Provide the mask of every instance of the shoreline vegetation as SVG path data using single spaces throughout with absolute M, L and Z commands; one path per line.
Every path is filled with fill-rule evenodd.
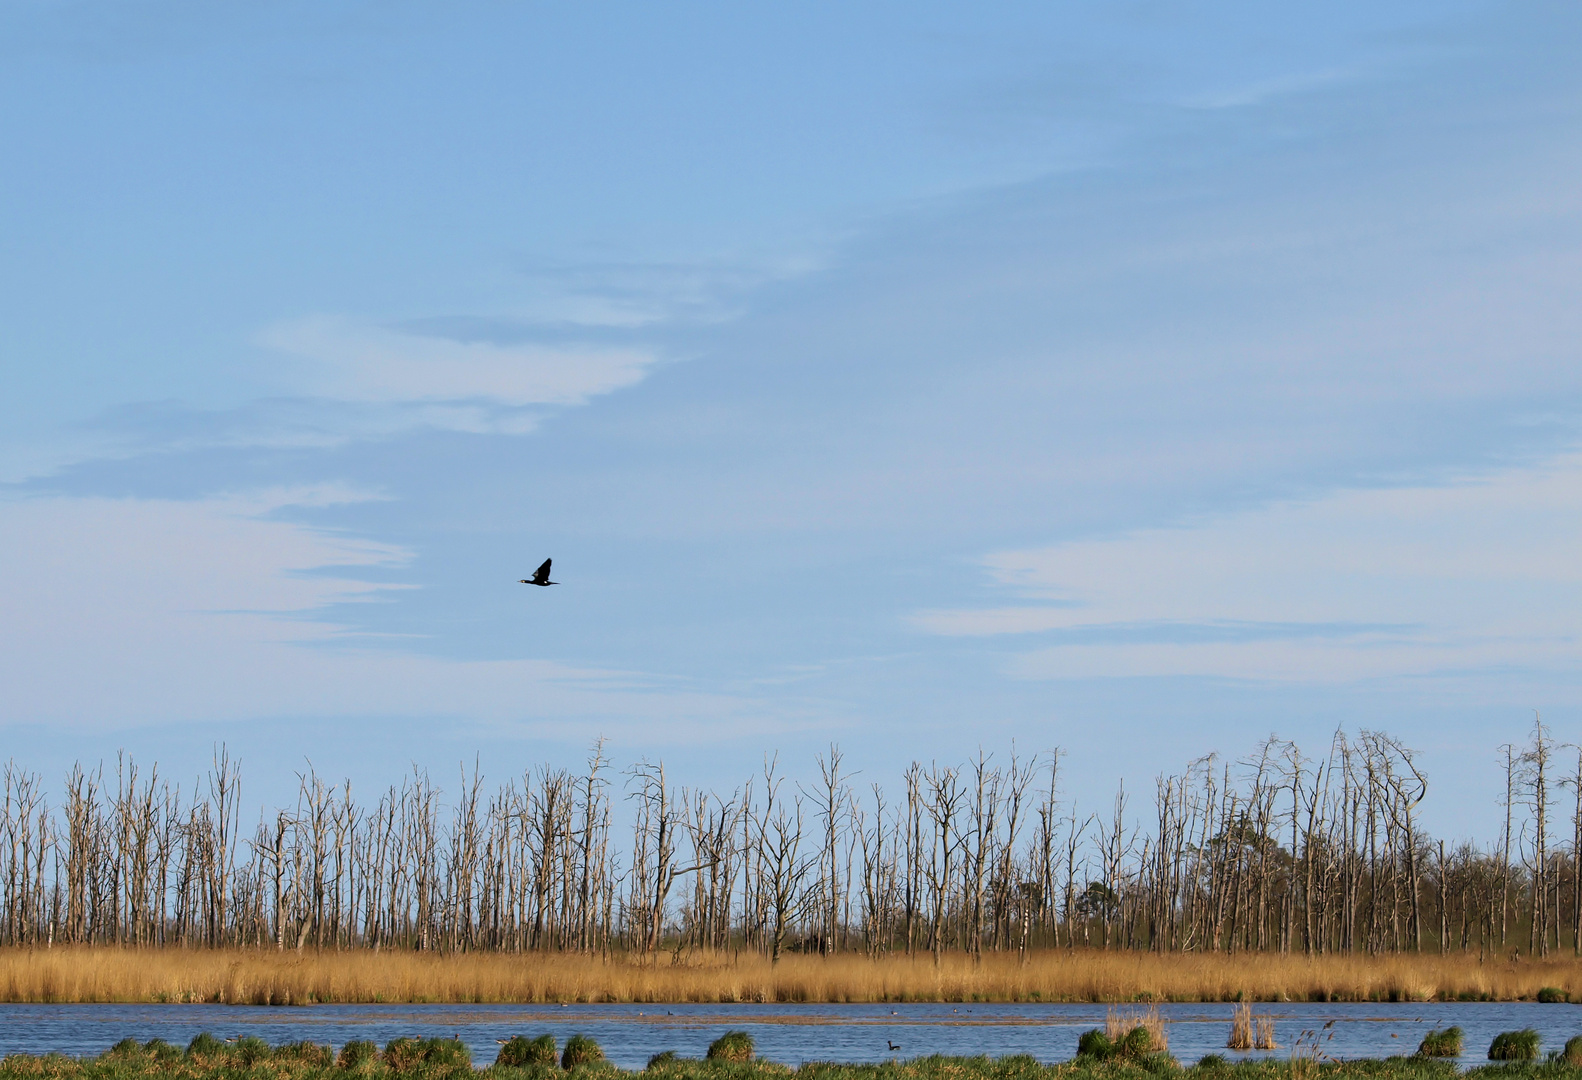
M 136 948 L 109 946 L 0 949 L 0 1001 L 15 1003 L 167 1002 L 278 1005 L 380 1003 L 529 1004 L 533 1003 L 1198 1002 L 1261 1001 L 1582 1001 L 1582 960 L 1563 958 L 1481 961 L 1473 954 L 1354 956 L 1166 954 L 1085 949 L 973 955 L 955 952 L 908 957 L 786 955 L 776 964 L 754 953 L 603 957 L 574 953 L 440 953 L 411 951 Z
M 1410 748 L 1382 732 L 1340 733 L 1316 756 L 1271 736 L 1238 762 L 1202 757 L 1141 794 L 1123 787 L 1100 814 L 1062 796 L 1062 753 L 977 755 L 958 764 L 912 762 L 891 787 L 859 780 L 833 745 L 802 781 L 781 774 L 776 757 L 728 790 L 678 787 L 654 761 L 614 771 L 600 742 L 575 769 L 549 765 L 486 782 L 476 768 L 446 791 L 421 769 L 371 798 L 305 769 L 294 805 L 244 812 L 239 766 L 219 747 L 208 774 L 185 786 L 121 756 L 113 769 L 74 767 L 59 789 L 12 761 L 0 769 L 0 945 L 78 959 L 7 960 L 13 996 L 80 1001 L 90 995 L 215 1000 L 992 1000 L 1303 998 L 1518 998 L 1571 982 L 1561 958 L 1582 956 L 1582 748 L 1562 746 L 1537 722 L 1525 746 L 1501 746 L 1505 794 L 1496 841 L 1486 847 L 1433 840 L 1421 823 L 1430 784 Z M 99 946 L 145 950 L 119 975 L 99 973 L 118 954 L 71 951 Z
M 1145 1080 L 1150 1077 L 1189 1076 L 1196 1080 L 1316 1080 L 1320 1077 L 1361 1077 L 1394 1080 L 1448 1080 L 1455 1077 L 1553 1077 L 1562 1080 L 1582 1079 L 1582 1037 L 1540 1060 L 1534 1055 L 1460 1071 L 1453 1063 L 1422 1056 L 1343 1060 L 1311 1055 L 1232 1061 L 1213 1053 L 1185 1069 L 1140 1026 L 1114 1042 L 1098 1029 L 1083 1033 L 1073 1060 L 1045 1065 L 1030 1055 L 958 1057 L 933 1056 L 864 1064 L 810 1062 L 794 1068 L 756 1058 L 750 1035 L 732 1031 L 714 1041 L 702 1058 L 686 1058 L 671 1050 L 655 1054 L 642 1070 L 621 1069 L 608 1061 L 598 1043 L 580 1034 L 571 1037 L 560 1052 L 552 1035 L 503 1039 L 495 1063 L 475 1069 L 468 1047 L 456 1038 L 394 1038 L 382 1048 L 369 1041 L 350 1041 L 340 1048 L 308 1041 L 273 1047 L 254 1036 L 224 1042 L 205 1032 L 195 1037 L 185 1050 L 155 1038 L 143 1044 L 129 1037 L 96 1057 L 12 1054 L 0 1061 L 0 1078 L 51 1080 L 330 1080 L 383 1077 L 423 1080 L 598 1080 L 640 1076 L 654 1080 L 896 1080 L 1053 1080 L 1088 1077 L 1098 1080 Z

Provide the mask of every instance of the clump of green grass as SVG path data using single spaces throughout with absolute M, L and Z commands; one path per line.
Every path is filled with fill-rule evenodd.
M 1194 1067 L 1207 1071 L 1212 1071 L 1226 1068 L 1229 1064 L 1228 1060 L 1222 1055 L 1215 1053 L 1209 1053 L 1200 1058 Z
M 230 1056 L 245 1067 L 251 1067 L 263 1061 L 269 1060 L 272 1055 L 271 1047 L 262 1039 L 256 1036 L 247 1036 L 238 1040 L 231 1049 Z
M 353 1070 L 368 1066 L 378 1059 L 378 1046 L 370 1040 L 351 1040 L 343 1046 L 335 1060 L 336 1067 L 345 1070 Z
M 470 1051 L 460 1039 L 452 1038 L 431 1038 L 422 1041 L 423 1059 L 425 1064 L 446 1068 L 470 1068 L 471 1063 Z
M 464 1043 L 457 1039 L 436 1038 L 422 1039 L 401 1037 L 391 1040 L 386 1046 L 381 1058 L 385 1065 L 396 1072 L 412 1071 L 422 1067 L 431 1067 L 455 1069 L 471 1067 L 470 1053 Z
M 287 1044 L 275 1048 L 272 1055 L 275 1060 L 297 1062 L 317 1068 L 326 1069 L 334 1065 L 335 1055 L 331 1047 L 310 1041 L 301 1041 Z
M 1561 988 L 1551 987 L 1542 987 L 1537 994 L 1537 1001 L 1541 1003 L 1565 1003 L 1569 1001 L 1569 993 Z
M 1572 1036 L 1567 1039 L 1564 1050 L 1556 1050 L 1549 1055 L 1549 1063 L 1557 1066 L 1582 1067 L 1582 1036 Z
M 502 1045 L 496 1060 L 497 1065 L 516 1067 L 524 1067 L 534 1065 L 557 1066 L 558 1050 L 553 1034 L 545 1033 L 531 1040 L 519 1035 L 513 1037 Z
M 143 1045 L 144 1052 L 156 1060 L 162 1062 L 167 1062 L 179 1059 L 181 1055 L 181 1051 L 164 1040 L 159 1038 L 153 1038 Z
M 755 1054 L 754 1041 L 749 1033 L 741 1031 L 729 1031 L 713 1041 L 708 1048 L 706 1055 L 707 1059 L 734 1062 L 746 1062 L 752 1060 Z
M 1165 1056 L 1146 1027 L 1137 1026 L 1118 1038 L 1113 1039 L 1103 1031 L 1095 1028 L 1079 1035 L 1077 1057 L 1094 1062 L 1120 1062 L 1145 1063 L 1154 1058 Z
M 1493 1040 L 1488 1051 L 1488 1058 L 1492 1061 L 1529 1061 L 1538 1059 L 1540 1044 L 1540 1038 L 1536 1030 L 1528 1028 L 1517 1031 L 1499 1033 Z
M 604 1053 L 598 1043 L 592 1039 L 580 1034 L 574 1034 L 567 1042 L 562 1055 L 561 1066 L 568 1071 L 577 1066 L 604 1061 Z
M 106 1056 L 114 1058 L 130 1058 L 141 1056 L 143 1052 L 143 1047 L 135 1038 L 127 1037 L 118 1041 L 106 1052 Z
M 186 1050 L 186 1054 L 189 1058 L 204 1059 L 216 1059 L 226 1056 L 228 1049 L 225 1043 L 208 1032 L 202 1032 L 190 1041 Z
M 399 1037 L 388 1041 L 381 1055 L 382 1062 L 391 1069 L 398 1072 L 411 1070 L 421 1063 L 423 1055 L 422 1044 L 420 1040 L 410 1037 Z
M 650 1057 L 645 1067 L 646 1070 L 652 1070 L 661 1069 L 674 1064 L 681 1060 L 674 1050 L 665 1050 Z
M 1423 1057 L 1459 1057 L 1463 1051 L 1463 1032 L 1459 1025 L 1440 1030 L 1432 1030 L 1423 1038 L 1416 1053 Z
M 421 1067 L 456 1068 L 470 1067 L 470 1053 L 460 1040 L 439 1038 L 419 1039 L 408 1037 L 400 1037 L 390 1041 L 381 1056 L 385 1065 L 396 1072 L 413 1071 Z
M 1079 1034 L 1077 1053 L 1077 1058 L 1088 1058 L 1100 1061 L 1108 1060 L 1113 1054 L 1113 1041 L 1102 1031 L 1098 1029 L 1092 1029 Z

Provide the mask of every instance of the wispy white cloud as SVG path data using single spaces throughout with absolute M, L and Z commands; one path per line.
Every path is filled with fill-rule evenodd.
M 636 383 L 659 358 L 655 352 L 628 346 L 523 343 L 507 345 L 410 332 L 336 317 L 321 316 L 277 324 L 260 335 L 262 344 L 307 360 L 306 389 L 317 396 L 356 402 L 437 404 L 479 400 L 510 406 L 582 404 L 591 398 Z M 462 408 L 457 419 L 465 422 L 474 414 Z M 443 423 L 444 415 L 430 415 L 430 419 Z
M 1582 661 L 1582 566 L 1575 556 L 1582 538 L 1582 455 L 1572 454 L 1539 468 L 1512 470 L 1444 486 L 1341 491 L 1310 502 L 1288 502 L 1174 527 L 994 555 L 985 563 L 999 585 L 1018 594 L 1021 604 L 919 613 L 916 624 L 935 634 L 958 636 L 1049 634 L 1053 640 L 1017 655 L 1012 668 L 1028 677 L 1195 675 L 1286 681 L 1324 681 L 1518 671 L 1560 673 Z
M 587 668 L 543 659 L 464 660 L 387 647 L 335 621 L 339 605 L 372 601 L 407 586 L 386 580 L 412 559 L 410 550 L 288 520 L 298 512 L 378 497 L 334 484 L 255 491 L 188 501 L 57 496 L 6 500 L 0 518 L 0 607 L 7 615 L 0 623 L 0 724 L 45 723 L 95 729 L 188 721 L 228 721 L 288 717 L 444 717 L 559 736 L 647 735 L 656 719 L 681 741 L 741 726 L 745 714 L 759 726 L 778 722 L 755 701 L 629 671 Z
M 1312 71 L 1292 73 L 1243 83 L 1239 85 L 1194 93 L 1185 97 L 1181 102 L 1186 108 L 1210 110 L 1253 107 L 1283 96 L 1316 91 L 1358 78 L 1360 72 L 1338 68 L 1326 68 Z
M 359 578 L 357 574 L 403 566 L 411 553 L 398 546 L 307 527 L 276 516 L 287 508 L 319 508 L 377 497 L 335 484 L 261 490 L 192 501 L 64 496 L 7 500 L 0 524 L 0 557 L 9 570 L 4 579 L 5 607 L 14 615 L 4 625 L 8 653 L 37 650 L 47 638 L 69 656 L 90 643 L 149 640 L 169 631 L 184 639 L 216 615 L 236 613 L 269 640 L 311 640 L 331 635 L 334 627 L 309 620 L 278 621 L 278 617 L 308 614 L 343 602 L 372 599 L 393 586 Z
M 746 297 L 769 283 L 802 277 L 826 265 L 832 255 L 803 236 L 797 246 L 769 254 L 740 253 L 703 259 L 585 262 L 552 265 L 526 264 L 521 269 L 524 294 L 514 306 L 515 317 L 545 324 L 562 323 L 587 327 L 637 328 L 679 324 L 704 324 L 725 321 L 742 313 Z M 824 245 L 833 242 L 833 237 L 823 237 Z

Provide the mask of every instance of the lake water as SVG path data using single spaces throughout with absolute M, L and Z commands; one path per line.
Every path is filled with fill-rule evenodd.
M 760 1056 L 794 1066 L 810 1060 L 869 1062 L 934 1054 L 999 1056 L 1026 1053 L 1048 1063 L 1072 1058 L 1080 1032 L 1105 1022 L 1105 1005 L 965 1004 L 817 1005 L 582 1005 L 568 1006 L 326 1005 L 275 1008 L 216 1005 L 0 1005 L 0 1053 L 95 1055 L 128 1035 L 142 1041 L 157 1037 L 181 1047 L 202 1030 L 223 1038 L 256 1035 L 273 1045 L 306 1039 L 338 1046 L 354 1038 L 384 1043 L 397 1036 L 458 1036 L 469 1046 L 476 1066 L 493 1062 L 499 1041 L 515 1034 L 553 1033 L 560 1044 L 577 1032 L 598 1040 L 611 1060 L 625 1068 L 641 1068 L 654 1053 L 670 1049 L 685 1057 L 701 1057 L 711 1040 L 731 1029 L 750 1032 Z M 1582 1033 L 1582 1006 L 1532 1003 L 1272 1004 L 1254 1005 L 1255 1014 L 1274 1016 L 1280 1057 L 1288 1054 L 1303 1032 L 1317 1032 L 1322 1052 L 1338 1059 L 1412 1053 L 1428 1029 L 1455 1024 L 1465 1031 L 1465 1065 L 1482 1062 L 1496 1033 L 1530 1026 L 1541 1032 L 1544 1050 L 1559 1049 L 1567 1038 Z M 1249 1056 L 1224 1049 L 1233 1009 L 1230 1004 L 1174 1004 L 1159 1007 L 1167 1022 L 1171 1052 L 1186 1065 L 1213 1051 L 1233 1058 Z

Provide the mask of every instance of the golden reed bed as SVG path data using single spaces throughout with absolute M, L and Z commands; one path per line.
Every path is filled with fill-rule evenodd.
M 648 963 L 557 954 L 537 955 L 258 951 L 60 947 L 0 950 L 0 1000 L 8 1002 L 217 1002 L 241 1004 L 400 1002 L 478 1003 L 627 1002 L 1123 1001 L 1330 1000 L 1532 999 L 1547 986 L 1582 994 L 1582 960 L 1479 960 L 1475 955 L 1358 957 L 1182 955 L 1089 951 L 1036 953 L 1021 965 L 1014 955 L 986 955 L 977 963 L 964 955 L 947 955 L 937 967 L 932 959 L 786 956 L 777 967 L 755 956 L 685 958 L 674 964 L 667 953 Z

